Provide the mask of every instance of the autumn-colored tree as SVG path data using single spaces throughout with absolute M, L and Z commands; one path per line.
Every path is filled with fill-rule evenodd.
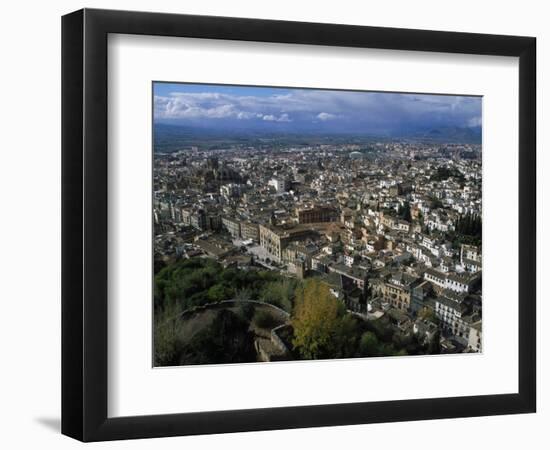
M 340 322 L 344 312 L 343 305 L 331 295 L 328 285 L 316 279 L 309 279 L 296 291 L 295 305 L 292 322 L 294 333 L 293 345 L 304 359 L 317 359 L 330 356 L 334 348 L 335 338 L 340 326 Z
M 430 321 L 436 324 L 436 325 L 439 324 L 439 320 L 435 313 L 432 309 L 425 307 L 418 313 L 419 318 Z

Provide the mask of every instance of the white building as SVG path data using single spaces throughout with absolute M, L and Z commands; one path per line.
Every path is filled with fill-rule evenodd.
M 268 181 L 268 185 L 274 187 L 277 193 L 281 193 L 286 192 L 290 189 L 290 184 L 289 180 L 285 177 L 275 177 Z

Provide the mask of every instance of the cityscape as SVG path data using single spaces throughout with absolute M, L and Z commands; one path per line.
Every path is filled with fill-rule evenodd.
M 154 367 L 166 366 L 473 353 L 482 353 L 482 184 L 481 97 L 154 82 L 153 87 L 153 129 Z

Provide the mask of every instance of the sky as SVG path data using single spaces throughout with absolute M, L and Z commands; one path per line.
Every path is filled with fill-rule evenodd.
M 166 123 L 214 129 L 232 129 L 295 132 L 329 132 L 395 134 L 451 127 L 476 128 L 481 127 L 481 97 L 356 91 L 217 85 L 155 82 L 153 86 L 155 123 Z

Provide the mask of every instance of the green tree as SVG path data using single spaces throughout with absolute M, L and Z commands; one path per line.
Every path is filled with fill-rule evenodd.
M 345 313 L 339 320 L 335 331 L 333 343 L 333 348 L 331 357 L 336 358 L 347 358 L 356 356 L 356 355 L 360 333 L 357 320 L 352 314 Z
M 252 294 L 250 290 L 245 288 L 246 289 L 241 289 L 237 291 L 234 298 L 238 301 L 244 301 L 251 300 L 252 298 Z
M 379 340 L 385 342 L 391 342 L 393 337 L 394 329 L 390 322 L 386 317 L 382 317 L 382 318 L 375 320 L 369 322 L 370 330 L 374 332 Z
M 455 224 L 455 231 L 451 235 L 452 242 L 458 248 L 462 244 L 481 245 L 482 229 L 482 221 L 480 216 L 467 213 L 458 218 Z
M 411 213 L 410 204 L 409 202 L 405 202 L 404 205 L 399 207 L 398 216 L 402 219 L 407 221 L 410 222 L 412 221 Z
M 359 351 L 361 356 L 379 356 L 379 342 L 377 337 L 375 333 L 368 331 L 361 336 L 359 347 Z
M 434 333 L 434 335 L 428 345 L 427 353 L 430 354 L 439 354 L 441 353 L 441 349 L 440 340 L 441 337 L 439 329 Z
M 251 298 L 257 298 L 259 294 L 267 284 L 281 280 L 281 276 L 270 271 L 243 271 L 231 268 L 226 270 L 218 263 L 212 260 L 204 258 L 193 258 L 178 261 L 165 267 L 155 276 L 154 285 L 154 298 L 155 310 L 162 309 L 167 305 L 177 303 L 184 309 L 214 301 L 223 300 L 235 297 L 239 291 L 246 290 Z
M 232 290 L 222 284 L 216 284 L 208 289 L 207 296 L 210 301 L 216 302 L 231 299 L 232 295 Z
M 259 299 L 264 302 L 272 304 L 281 308 L 288 312 L 291 312 L 294 300 L 295 292 L 297 284 L 296 280 L 285 278 L 284 280 L 267 283 L 260 293 Z
M 181 313 L 181 308 L 175 304 L 167 307 L 155 315 L 154 326 L 154 336 L 153 340 L 154 346 L 154 362 L 155 366 L 164 366 L 177 365 L 179 362 L 179 355 L 183 347 L 183 342 L 181 330 L 181 321 L 179 317 Z

